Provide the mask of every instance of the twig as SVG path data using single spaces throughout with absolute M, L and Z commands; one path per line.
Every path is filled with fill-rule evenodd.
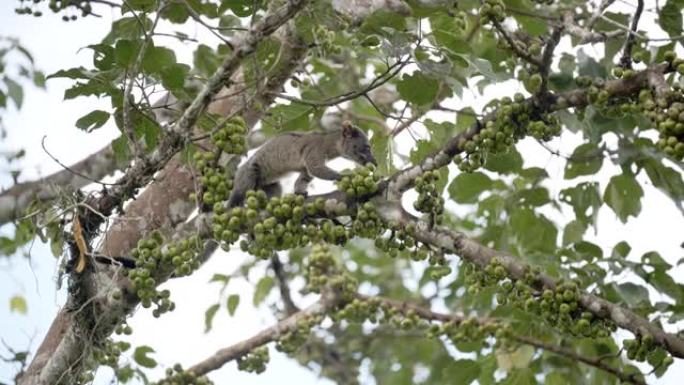
M 495 27 L 504 38 L 508 44 L 511 49 L 517 56 L 534 65 L 540 68 L 543 66 L 543 63 L 538 59 L 532 56 L 528 53 L 520 49 L 520 48 L 511 37 L 508 33 L 498 21 L 492 19 L 492 22 Z
M 302 99 L 281 93 L 272 93 L 278 98 L 284 99 L 299 104 L 308 105 L 314 107 L 325 107 L 337 105 L 364 95 L 376 88 L 384 84 L 396 76 L 411 60 L 407 59 L 405 60 L 400 60 L 392 65 L 388 66 L 384 72 L 372 80 L 367 86 L 362 89 L 344 93 L 344 94 L 318 101 Z
M 630 31 L 631 31 L 626 40 L 622 56 L 620 60 L 620 66 L 624 68 L 632 68 L 632 49 L 634 44 L 639 21 L 644 7 L 644 0 L 638 0 L 638 5 L 632 20 Z
M 233 50 L 235 48 L 232 42 L 228 40 L 223 36 L 219 33 L 216 32 L 216 27 L 211 26 L 202 20 L 200 15 L 196 12 L 186 0 L 181 0 L 190 14 L 194 20 L 200 24 L 205 27 L 216 37 L 222 41 Z
M 124 132 L 128 140 L 134 151 L 134 156 L 136 160 L 145 161 L 144 156 L 144 152 L 140 142 L 136 140 L 132 118 L 132 91 L 135 80 L 137 76 L 146 52 L 147 46 L 151 43 L 153 33 L 161 14 L 158 12 L 149 34 L 145 30 L 144 25 L 134 11 L 132 11 L 136 18 L 141 23 L 140 27 L 145 37 L 144 41 L 141 43 L 137 57 L 128 75 L 129 79 L 126 85 L 123 95 L 123 109 L 122 109 Z M 163 7 L 163 1 L 159 8 Z
M 102 185 L 103 186 L 116 186 L 121 184 L 119 183 L 109 183 L 103 182 L 93 179 L 89 176 L 79 172 L 63 163 L 49 152 L 46 147 L 45 142 L 47 135 L 44 135 L 41 141 L 41 146 L 44 152 L 54 161 L 65 170 L 74 175 L 76 175 L 90 182 Z
M 614 0 L 602 0 L 598 7 L 594 11 L 594 12 L 586 24 L 585 28 L 590 31 L 592 30 L 594 25 L 601 16 L 606 9 L 616 1 Z

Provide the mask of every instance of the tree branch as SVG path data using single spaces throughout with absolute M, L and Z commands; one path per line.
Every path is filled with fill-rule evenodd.
M 628 374 L 623 372 L 612 366 L 606 364 L 603 357 L 589 357 L 576 353 L 574 350 L 539 340 L 535 338 L 513 333 L 508 333 L 505 338 L 520 343 L 528 345 L 565 357 L 574 361 L 578 361 L 611 374 L 618 378 L 623 382 L 641 385 L 645 385 L 645 382 L 633 374 Z M 448 314 L 436 312 L 424 307 L 416 305 L 411 303 L 378 296 L 373 296 L 357 295 L 357 298 L 363 301 L 375 302 L 395 309 L 405 316 L 411 313 L 416 315 L 422 319 L 443 322 L 453 322 L 458 324 L 465 321 L 474 320 L 479 325 L 484 326 L 494 324 L 501 324 L 500 320 L 483 317 L 474 317 L 452 314 Z
M 211 356 L 189 368 L 188 371 L 192 372 L 196 375 L 204 375 L 221 367 L 232 360 L 242 357 L 253 349 L 271 342 L 277 339 L 281 335 L 293 331 L 297 329 L 299 321 L 311 317 L 325 314 L 330 309 L 335 306 L 337 300 L 332 297 L 321 296 L 319 301 L 308 307 L 291 315 L 285 319 L 280 321 L 274 325 L 263 330 L 255 335 L 232 346 L 217 351 Z
M 348 92 L 338 96 L 318 101 L 302 99 L 282 93 L 274 93 L 275 97 L 287 100 L 299 104 L 307 105 L 313 107 L 325 107 L 337 105 L 359 97 L 365 95 L 372 90 L 384 84 L 395 76 L 409 63 L 410 59 L 400 60 L 393 64 L 387 67 L 385 71 L 370 82 L 369 85 L 359 90 Z
M 574 12 L 567 12 L 563 14 L 563 25 L 569 34 L 579 39 L 579 44 L 589 44 L 605 42 L 607 40 L 625 35 L 626 31 L 619 30 L 604 32 L 595 32 L 581 27 L 576 24 L 574 20 Z
M 99 150 L 68 168 L 34 181 L 19 183 L 4 191 L 0 192 L 0 226 L 9 222 L 17 220 L 24 215 L 26 210 L 32 202 L 47 202 L 53 200 L 66 190 L 77 190 L 112 173 L 118 169 L 112 148 L 111 142 Z
M 67 304 L 60 310 L 27 371 L 19 381 L 20 385 L 35 384 L 44 385 L 71 384 L 81 371 L 84 359 L 90 354 L 91 349 L 108 336 L 127 314 L 131 314 L 140 301 L 134 293 L 129 292 L 130 282 L 120 276 L 114 266 L 96 265 L 94 274 L 84 274 L 85 284 L 82 288 L 93 300 L 82 308 L 89 311 L 72 312 L 74 299 L 70 297 Z M 155 229 L 161 229 L 167 234 L 172 233 L 175 227 L 184 223 L 196 206 L 186 198 L 194 190 L 193 173 L 186 164 L 176 157 L 169 162 L 148 187 L 127 207 L 125 219 L 115 222 L 104 236 L 97 254 L 116 257 L 127 255 L 140 239 Z M 253 126 L 264 111 L 263 106 L 272 104 L 274 98 L 268 93 L 281 88 L 292 72 L 300 63 L 307 50 L 292 27 L 282 38 L 282 64 L 255 96 L 246 100 L 238 95 L 214 101 L 209 107 L 210 112 L 228 115 L 237 110 L 244 109 L 243 116 L 248 126 Z M 123 298 L 119 300 L 111 299 L 111 291 L 123 291 Z M 266 16 L 261 23 L 273 23 L 271 16 Z M 225 93 L 231 94 L 233 89 L 226 89 Z M 285 18 L 281 9 L 278 14 Z M 164 281 L 163 277 L 158 280 L 158 284 Z
M 631 32 L 629 33 L 624 46 L 623 54 L 620 60 L 620 66 L 624 68 L 631 68 L 632 64 L 632 50 L 634 43 L 636 39 L 636 34 L 640 18 L 643 11 L 644 5 L 644 0 L 638 0 L 637 8 L 633 17 L 630 29 Z
M 564 29 L 562 25 L 561 26 L 555 27 L 552 34 L 546 44 L 542 56 L 542 65 L 539 69 L 542 79 L 542 83 L 539 92 L 539 94 L 543 96 L 548 93 L 548 79 L 553 59 L 553 55 L 554 51 L 560 40 L 563 29 Z
M 384 221 L 395 221 L 404 226 L 411 225 L 416 229 L 415 236 L 417 241 L 438 247 L 484 269 L 495 258 L 500 261 L 506 270 L 509 277 L 517 280 L 525 278 L 525 274 L 530 270 L 530 266 L 514 257 L 484 246 L 473 240 L 467 238 L 464 234 L 445 228 L 430 228 L 429 224 L 420 220 L 404 210 L 397 202 L 384 201 L 375 204 L 382 208 L 378 212 Z M 668 333 L 628 309 L 591 294 L 582 293 L 578 302 L 586 310 L 600 318 L 610 320 L 621 328 L 631 331 L 635 335 L 651 334 L 655 340 L 675 357 L 684 358 L 684 340 L 674 334 Z M 540 290 L 556 290 L 556 279 L 545 274 L 539 274 L 533 288 Z
M 529 63 L 541 68 L 543 64 L 540 60 L 534 57 L 521 49 L 515 42 L 508 33 L 498 21 L 493 20 L 491 21 L 497 30 L 504 38 L 513 52 L 519 57 L 523 59 Z

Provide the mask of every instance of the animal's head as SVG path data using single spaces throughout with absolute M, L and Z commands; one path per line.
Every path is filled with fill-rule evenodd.
M 370 163 L 377 165 L 377 163 L 371 152 L 369 141 L 365 133 L 348 121 L 344 121 L 342 124 L 342 128 L 341 132 L 342 136 L 341 147 L 341 156 L 362 165 Z

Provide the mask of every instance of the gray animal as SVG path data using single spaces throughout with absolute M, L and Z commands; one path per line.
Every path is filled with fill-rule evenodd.
M 263 190 L 270 196 L 280 195 L 281 191 L 279 179 L 291 172 L 298 172 L 299 176 L 295 183 L 295 194 L 307 195 L 307 186 L 314 177 L 326 180 L 341 180 L 341 174 L 326 166 L 326 161 L 339 157 L 343 157 L 362 165 L 368 163 L 377 164 L 371 152 L 369 142 L 365 133 L 348 121 L 343 121 L 340 129 L 324 132 L 291 132 L 282 134 L 272 138 L 259 148 L 255 154 L 237 170 L 229 200 L 229 207 L 235 207 L 243 204 L 247 190 Z

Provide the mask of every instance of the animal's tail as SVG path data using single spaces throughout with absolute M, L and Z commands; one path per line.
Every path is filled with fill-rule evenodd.
M 258 167 L 250 162 L 248 162 L 237 170 L 233 183 L 233 187 L 229 198 L 228 207 L 231 208 L 239 206 L 243 204 L 247 191 L 255 189 L 258 184 L 259 174 Z

